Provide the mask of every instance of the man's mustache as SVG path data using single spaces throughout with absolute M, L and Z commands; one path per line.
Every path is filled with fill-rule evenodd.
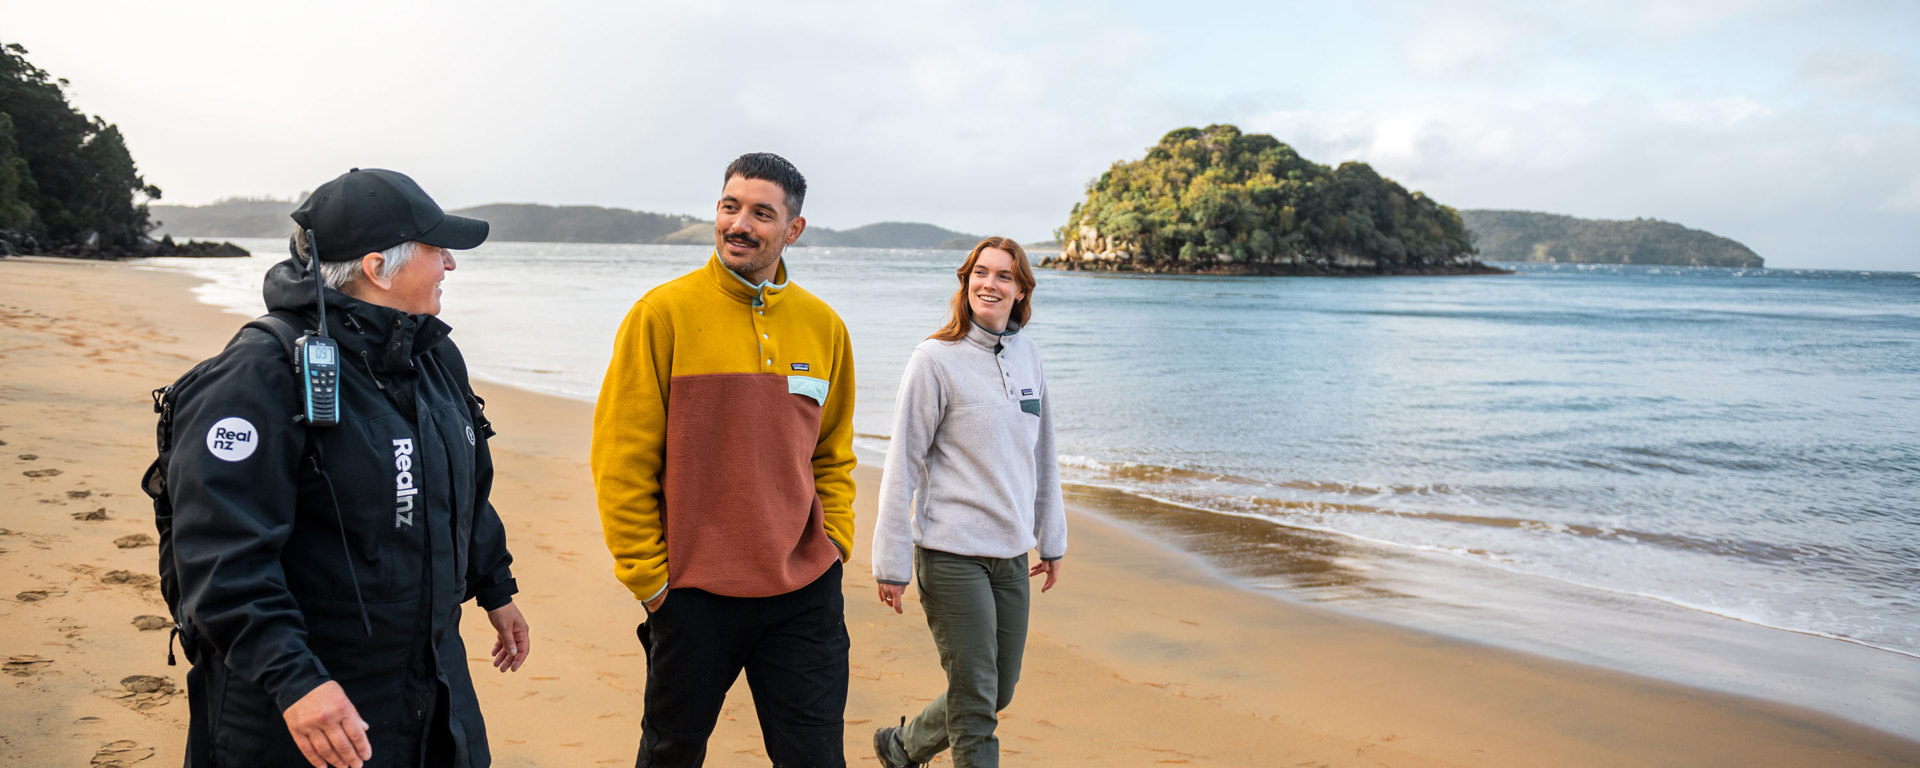
M 748 247 L 757 247 L 761 245 L 761 241 L 758 239 L 749 235 L 740 234 L 738 235 L 730 235 L 725 238 L 727 242 L 742 245 Z

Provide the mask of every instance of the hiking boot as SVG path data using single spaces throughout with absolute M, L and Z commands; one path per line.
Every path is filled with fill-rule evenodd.
M 904 727 L 904 716 L 899 727 L 884 727 L 876 730 L 874 737 L 874 747 L 876 756 L 881 764 L 887 768 L 922 768 L 922 764 L 912 762 L 905 749 L 901 734 Z

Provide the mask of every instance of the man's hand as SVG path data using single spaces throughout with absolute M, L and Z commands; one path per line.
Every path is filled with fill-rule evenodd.
M 488 618 L 498 635 L 493 651 L 493 665 L 502 672 L 517 671 L 525 661 L 530 653 L 530 639 L 528 625 L 514 602 L 488 611 Z
M 282 713 L 296 744 L 313 768 L 361 768 L 373 753 L 366 735 L 369 725 L 363 721 L 337 681 L 328 681 L 315 688 Z
M 663 589 L 656 597 L 651 600 L 643 602 L 643 605 L 649 613 L 657 612 L 664 604 L 667 598 L 669 591 Z
M 1046 579 L 1041 589 L 1043 593 L 1051 589 L 1055 585 L 1063 561 L 1057 559 L 1049 561 L 1044 560 L 1040 563 L 1031 567 L 1029 574 L 1030 578 L 1045 573 Z
M 905 586 L 901 585 L 882 583 L 878 583 L 878 592 L 880 600 L 883 604 L 893 607 L 897 614 L 904 614 L 902 602 Z

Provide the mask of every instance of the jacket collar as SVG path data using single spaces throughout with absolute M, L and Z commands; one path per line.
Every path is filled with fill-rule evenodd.
M 377 373 L 397 373 L 412 368 L 412 359 L 425 353 L 447 337 L 452 329 L 432 314 L 409 315 L 396 309 L 366 302 L 328 287 L 322 291 L 327 308 L 328 332 L 350 357 L 363 357 Z M 314 318 L 314 289 L 311 275 L 302 263 L 290 258 L 270 268 L 264 280 L 263 297 L 269 310 L 291 311 L 304 317 L 311 323 Z
M 789 286 L 787 269 L 783 257 L 777 266 L 774 279 L 756 286 L 727 267 L 718 257 L 716 250 L 711 256 L 704 270 L 716 287 L 724 294 L 742 303 L 757 307 L 772 307 Z
M 987 329 L 977 323 L 970 322 L 965 338 L 971 343 L 988 351 L 997 353 L 1002 346 L 1010 343 L 1021 328 L 1018 324 L 1010 321 L 1005 332 L 995 332 Z

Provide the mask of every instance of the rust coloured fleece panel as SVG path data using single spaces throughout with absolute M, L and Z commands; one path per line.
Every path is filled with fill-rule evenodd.
M 727 596 L 760 597 L 785 594 L 812 582 L 839 558 L 839 549 L 825 533 L 822 505 L 815 491 L 811 457 L 820 432 L 821 407 L 812 398 L 790 392 L 785 376 L 766 373 L 724 373 L 672 377 L 670 383 L 664 467 L 662 520 L 668 552 L 669 585 L 673 588 L 695 588 Z

